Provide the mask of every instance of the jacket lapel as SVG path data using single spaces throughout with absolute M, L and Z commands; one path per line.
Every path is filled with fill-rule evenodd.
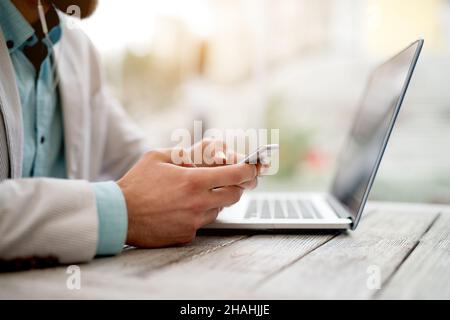
M 80 96 L 82 91 L 80 85 L 77 75 L 77 71 L 74 60 L 71 56 L 71 50 L 65 50 L 65 45 L 69 45 L 64 38 L 56 46 L 55 51 L 57 62 L 57 67 L 59 78 L 59 88 L 64 125 L 65 153 L 66 157 L 67 173 L 69 179 L 84 179 L 86 175 L 83 163 L 83 140 L 86 136 L 83 132 L 83 114 L 82 109 L 83 98 Z
M 3 123 L 4 128 L 4 132 L 0 132 L 0 146 L 7 145 L 7 151 L 0 150 L 2 154 L 0 158 L 6 153 L 8 154 L 9 166 L 10 174 L 6 177 L 0 171 L 0 181 L 3 178 L 11 178 L 16 179 L 21 178 L 22 174 L 23 148 L 23 135 L 22 110 L 18 93 L 15 75 L 13 67 L 3 34 L 0 29 L 0 110 L 1 114 L 0 119 Z

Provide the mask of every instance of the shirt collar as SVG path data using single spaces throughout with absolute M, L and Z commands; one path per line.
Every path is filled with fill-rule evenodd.
M 34 46 L 38 41 L 38 39 L 43 37 L 39 22 L 33 26 L 25 19 L 17 8 L 12 4 L 10 0 L 0 0 L 0 27 L 3 31 L 10 54 L 16 50 L 25 46 Z M 56 10 L 52 7 L 46 15 L 47 21 L 50 30 L 49 35 L 50 41 L 54 44 L 60 40 L 61 36 L 61 31 L 60 21 Z

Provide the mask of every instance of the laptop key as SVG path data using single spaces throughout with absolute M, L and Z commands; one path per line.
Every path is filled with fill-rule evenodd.
M 274 213 L 276 219 L 283 219 L 285 218 L 284 211 L 282 207 L 281 202 L 280 200 L 275 200 L 275 204 Z
M 314 213 L 316 217 L 316 218 L 321 219 L 323 219 L 323 217 L 321 213 L 317 209 L 314 205 L 312 201 L 308 201 L 309 206 Z
M 247 219 L 257 218 L 258 214 L 257 205 L 257 200 L 251 200 L 249 205 L 247 209 L 247 211 L 245 217 Z
M 261 209 L 261 218 L 264 219 L 271 219 L 271 215 L 269 206 L 269 202 L 267 200 L 263 200 L 262 206 Z
M 305 219 L 312 219 L 314 218 L 314 214 L 313 213 L 309 207 L 306 201 L 302 200 L 298 200 L 297 202 L 300 208 L 302 214 Z
M 298 211 L 297 210 L 294 205 L 294 204 L 291 200 L 287 200 L 286 203 L 287 211 L 287 215 L 288 219 L 298 219 L 299 217 Z

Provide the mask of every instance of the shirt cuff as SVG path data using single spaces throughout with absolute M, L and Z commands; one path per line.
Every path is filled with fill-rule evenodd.
M 126 202 L 121 190 L 115 182 L 108 182 L 92 183 L 92 186 L 95 193 L 99 225 L 99 234 L 97 246 L 97 256 L 108 256 L 115 255 L 121 252 L 123 249 L 126 239 L 128 224 Z

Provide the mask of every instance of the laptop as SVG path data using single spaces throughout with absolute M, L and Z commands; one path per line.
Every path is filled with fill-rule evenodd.
M 252 193 L 243 196 L 240 202 L 222 211 L 217 220 L 203 229 L 212 229 L 283 230 L 314 230 L 318 229 L 327 230 L 353 230 L 357 227 L 364 209 L 390 136 L 393 129 L 424 43 L 421 38 L 374 70 L 369 80 L 349 136 L 341 154 L 330 193 L 304 193 L 298 192 Z

